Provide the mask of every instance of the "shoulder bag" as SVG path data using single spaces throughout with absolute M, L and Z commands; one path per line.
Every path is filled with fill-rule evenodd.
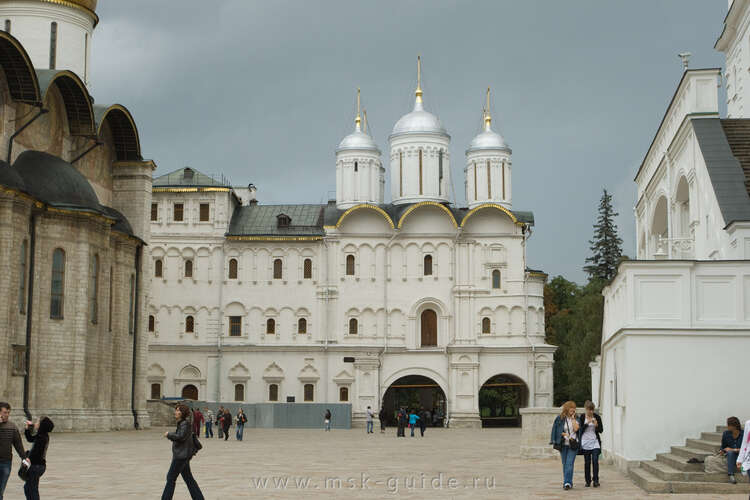
M 568 427 L 569 440 L 569 444 L 568 445 L 571 450 L 578 450 L 579 446 L 579 444 L 577 440 L 573 437 L 572 438 L 572 433 L 570 428 L 568 424 L 568 420 L 567 418 L 565 419 L 566 427 Z

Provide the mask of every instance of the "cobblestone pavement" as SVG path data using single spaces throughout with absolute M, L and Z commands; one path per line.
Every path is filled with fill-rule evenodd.
M 243 442 L 201 438 L 205 448 L 191 462 L 193 472 L 207 499 L 278 498 L 398 498 L 421 499 L 444 498 L 542 498 L 546 499 L 571 498 L 631 499 L 638 498 L 708 499 L 745 498 L 745 495 L 647 495 L 623 475 L 605 464 L 600 471 L 601 489 L 584 488 L 582 462 L 576 461 L 575 488 L 567 492 L 561 489 L 562 476 L 560 460 L 523 460 L 518 457 L 520 429 L 428 429 L 424 438 L 414 437 L 396 438 L 394 429 L 367 435 L 364 429 L 338 430 L 246 429 Z M 48 468 L 40 484 L 41 497 L 48 499 L 159 499 L 171 457 L 170 444 L 163 436 L 164 428 L 145 431 L 53 434 L 48 455 Z M 5 498 L 11 500 L 23 499 L 22 484 L 15 473 L 19 462 L 16 456 Z M 180 477 L 174 499 L 188 499 L 189 495 Z M 285 489 L 279 481 L 289 480 Z M 310 480 L 306 487 L 300 482 Z

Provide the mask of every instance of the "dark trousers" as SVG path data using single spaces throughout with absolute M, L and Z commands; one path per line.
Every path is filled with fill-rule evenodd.
M 380 419 L 380 426 L 381 432 L 384 432 L 386 427 L 385 421 L 384 419 Z
M 420 434 L 422 438 L 424 435 L 425 429 L 425 425 L 421 424 L 420 425 Z
M 205 424 L 205 430 L 206 434 L 205 437 L 208 438 L 209 438 L 209 433 L 211 438 L 213 438 L 214 434 L 213 436 L 212 422 L 208 421 Z
M 224 439 L 225 441 L 228 440 L 229 435 L 228 430 L 229 432 L 229 426 L 224 426 L 223 429 Z
M 598 448 L 591 450 L 583 450 L 583 453 L 585 461 L 585 480 L 586 484 L 590 484 L 592 480 L 591 470 L 593 462 L 593 481 L 598 482 L 599 480 L 599 458 L 601 450 Z
M 173 459 L 169 470 L 167 474 L 166 483 L 162 496 L 162 500 L 172 500 L 176 484 L 176 480 L 179 475 L 182 475 L 192 499 L 193 500 L 204 500 L 202 493 L 190 470 L 189 459 L 183 459 L 181 460 Z
M 27 500 L 40 500 L 39 491 L 39 482 L 40 478 L 44 473 L 46 469 L 46 465 L 31 465 L 28 472 L 28 477 L 24 485 L 24 492 Z
M 397 437 L 405 437 L 405 430 L 403 424 L 398 424 L 397 431 Z
M 11 471 L 12 461 L 8 461 L 6 462 L 0 462 L 0 500 L 2 500 L 6 485 L 10 475 Z

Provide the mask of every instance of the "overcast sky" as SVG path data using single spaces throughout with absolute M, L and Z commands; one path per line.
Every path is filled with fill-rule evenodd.
M 422 55 L 425 108 L 439 116 L 451 136 L 452 172 L 456 203 L 465 204 L 463 171 L 466 146 L 480 129 L 485 88 L 492 87 L 493 125 L 513 148 L 513 209 L 534 211 L 536 224 L 528 249 L 528 266 L 581 282 L 598 203 L 603 187 L 613 193 L 626 255 L 635 256 L 633 208 L 636 188 L 633 178 L 681 76 L 680 51 L 691 51 L 691 68 L 723 66 L 723 56 L 712 49 L 721 29 L 728 2 L 699 0 L 557 1 L 407 1 L 99 0 L 100 21 L 93 40 L 92 93 L 99 104 L 122 103 L 132 111 L 140 131 L 143 156 L 157 161 L 157 176 L 188 165 L 206 173 L 227 175 L 235 185 L 257 184 L 260 203 L 319 203 L 335 196 L 334 147 L 354 126 L 356 87 L 360 87 L 374 139 L 384 153 L 387 186 L 391 185 L 387 159 L 389 133 L 397 119 L 412 109 L 417 53 Z

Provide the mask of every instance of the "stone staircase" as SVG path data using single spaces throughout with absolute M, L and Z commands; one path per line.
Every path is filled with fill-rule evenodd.
M 657 460 L 640 462 L 640 466 L 629 471 L 631 477 L 635 483 L 649 493 L 688 493 L 731 494 L 750 493 L 750 488 L 747 477 L 736 473 L 737 484 L 730 484 L 726 473 L 704 473 L 703 463 L 693 464 L 688 463 L 689 459 L 694 457 L 702 460 L 719 449 L 722 433 L 727 428 L 718 426 L 715 432 L 702 432 L 700 439 L 686 439 L 685 446 L 672 446 L 670 452 L 657 454 Z

